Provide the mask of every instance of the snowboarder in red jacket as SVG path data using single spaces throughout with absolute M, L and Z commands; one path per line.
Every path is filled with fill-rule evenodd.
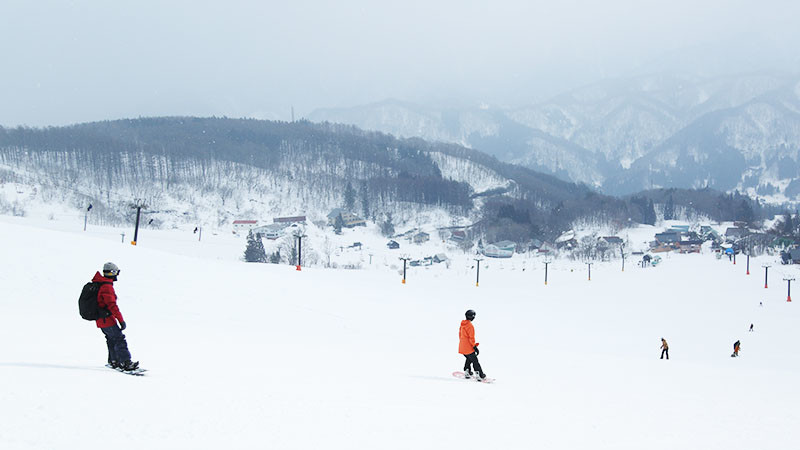
M 471 378 L 473 373 L 469 366 L 473 367 L 478 374 L 478 380 L 484 380 L 486 376 L 482 369 L 477 357 L 479 353 L 478 347 L 479 343 L 475 342 L 475 332 L 472 323 L 476 315 L 475 311 L 469 309 L 465 314 L 466 320 L 462 320 L 459 331 L 459 353 L 465 356 L 466 359 L 464 369 L 464 374 L 466 378 Z
M 113 285 L 117 280 L 120 270 L 113 262 L 106 262 L 103 267 L 103 274 L 97 271 L 91 282 L 101 283 L 98 293 L 98 305 L 101 309 L 105 309 L 109 312 L 110 316 L 97 319 L 96 324 L 101 330 L 105 336 L 108 350 L 108 366 L 124 370 L 134 370 L 138 368 L 139 363 L 131 360 L 131 355 L 128 348 L 125 336 L 122 331 L 126 329 L 126 324 L 117 304 L 117 297 Z

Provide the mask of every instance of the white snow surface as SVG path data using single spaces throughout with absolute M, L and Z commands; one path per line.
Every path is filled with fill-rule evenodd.
M 507 261 L 483 260 L 478 288 L 470 255 L 454 259 L 453 264 L 410 268 L 404 285 L 393 262 L 368 264 L 359 271 L 241 263 L 244 238 L 208 232 L 200 242 L 190 231 L 142 231 L 137 247 L 129 244 L 131 230 L 82 226 L 83 222 L 0 216 L 3 256 L 0 263 L 0 380 L 0 448 L 9 449 L 273 448 L 278 449 L 439 449 L 464 447 L 494 449 L 790 449 L 800 441 L 800 384 L 798 303 L 786 303 L 786 275 L 797 276 L 796 268 L 781 266 L 771 257 L 753 258 L 748 276 L 743 255 L 735 265 L 710 254 L 666 255 L 659 267 L 640 269 L 630 259 L 623 272 L 618 261 L 591 265 L 591 282 L 585 264 L 558 259 L 549 265 L 547 286 L 542 262 L 517 255 Z M 108 260 L 122 268 L 117 290 L 131 352 L 148 371 L 146 377 L 130 377 L 105 368 L 106 350 L 102 332 L 77 314 L 79 288 Z M 462 369 L 463 359 L 457 352 L 459 323 L 469 308 L 477 310 L 475 324 L 482 366 L 496 384 L 483 384 L 452 378 L 451 372 Z M 670 361 L 659 360 L 661 336 L 670 343 Z M 731 359 L 732 343 L 741 339 L 741 357 Z M 765 290 L 763 263 L 773 263 Z

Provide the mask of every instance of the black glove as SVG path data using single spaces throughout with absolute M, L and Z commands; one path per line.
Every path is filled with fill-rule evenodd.
M 476 356 L 479 355 L 479 350 L 477 346 L 474 346 L 473 348 L 476 355 Z
M 121 330 L 125 330 L 126 328 L 126 324 L 123 320 L 121 323 L 120 321 L 120 328 Z

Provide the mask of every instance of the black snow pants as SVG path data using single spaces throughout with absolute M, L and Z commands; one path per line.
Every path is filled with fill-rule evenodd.
M 476 353 L 472 353 L 467 355 L 464 355 L 466 359 L 464 367 L 464 371 L 472 373 L 472 370 L 469 369 L 471 365 L 475 372 L 482 376 L 484 375 Z
M 668 349 L 662 349 L 662 351 L 661 358 L 659 359 L 664 359 L 665 353 L 666 355 L 666 359 L 669 359 Z

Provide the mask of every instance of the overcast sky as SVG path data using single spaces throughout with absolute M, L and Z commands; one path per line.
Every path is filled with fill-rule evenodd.
M 292 106 L 299 118 L 320 107 L 350 106 L 392 98 L 422 103 L 518 105 L 540 101 L 565 90 L 606 78 L 668 68 L 705 74 L 728 71 L 781 70 L 800 72 L 800 1 L 690 0 L 519 1 L 439 0 L 246 1 L 113 1 L 103 0 L 65 1 L 1 0 L 0 9 L 0 125 L 59 125 L 97 120 L 160 115 L 220 116 L 289 119 Z

